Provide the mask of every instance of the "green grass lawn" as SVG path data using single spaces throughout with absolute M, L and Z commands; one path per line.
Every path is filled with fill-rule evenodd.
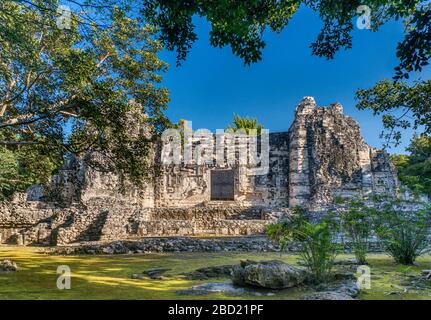
M 241 259 L 279 259 L 295 264 L 299 258 L 295 255 L 290 254 L 281 256 L 275 253 L 182 253 L 168 254 L 77 256 L 58 256 L 44 254 L 41 248 L 0 246 L 0 260 L 11 259 L 18 263 L 20 270 L 15 273 L 6 273 L 0 274 L 0 299 L 236 299 L 240 298 L 279 299 L 297 299 L 305 293 L 306 289 L 283 290 L 273 296 L 267 297 L 246 296 L 236 297 L 227 296 L 218 293 L 197 297 L 176 295 L 175 291 L 189 288 L 194 285 L 206 283 L 210 281 L 192 281 L 184 279 L 180 274 L 185 272 L 189 272 L 201 267 L 226 264 L 236 264 Z M 431 269 L 431 257 L 427 256 L 419 259 L 416 266 L 407 267 L 394 264 L 388 256 L 380 255 L 370 255 L 369 259 L 372 275 L 372 288 L 361 294 L 360 299 L 431 299 L 431 287 L 422 291 L 404 293 L 396 295 L 386 295 L 384 292 L 403 291 L 405 279 L 410 275 L 418 275 L 422 269 Z M 131 274 L 140 273 L 147 268 L 163 267 L 173 269 L 166 274 L 172 276 L 167 280 L 131 280 Z M 57 277 L 56 270 L 59 265 L 68 265 L 72 272 L 72 290 L 59 290 L 56 286 Z M 229 281 L 227 279 L 211 280 L 217 282 Z

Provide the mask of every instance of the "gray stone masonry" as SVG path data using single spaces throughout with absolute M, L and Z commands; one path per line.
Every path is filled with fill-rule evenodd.
M 397 176 L 387 154 L 366 144 L 361 135 L 359 125 L 351 118 L 343 114 L 343 108 L 338 102 L 328 107 L 318 107 L 313 97 L 305 97 L 296 108 L 294 121 L 287 132 L 271 133 L 269 137 L 269 169 L 264 175 L 254 175 L 236 159 L 232 164 L 220 165 L 214 159 L 204 164 L 182 164 L 162 165 L 160 175 L 154 177 L 139 189 L 126 181 L 125 192 L 119 192 L 120 180 L 115 174 L 96 171 L 87 164 L 95 161 L 104 164 L 98 153 L 89 153 L 81 159 L 68 157 L 63 168 L 57 176 L 53 177 L 51 187 L 44 192 L 39 186 L 32 186 L 26 195 L 16 195 L 14 201 L 0 204 L 0 242 L 23 244 L 64 244 L 93 241 L 135 240 L 147 237 L 162 236 L 238 236 L 263 234 L 267 224 L 289 212 L 289 208 L 300 205 L 312 212 L 325 212 L 337 197 L 368 197 L 374 195 L 396 195 L 399 187 Z M 218 176 L 228 178 L 221 187 L 211 180 L 217 176 L 215 171 L 221 171 Z M 230 194 L 228 201 L 212 200 L 212 194 Z M 153 151 L 151 160 L 156 164 L 160 162 L 160 153 Z M 195 152 L 200 141 L 193 141 L 192 147 Z M 152 150 L 163 150 L 159 144 Z M 222 171 L 229 171 L 225 176 Z M 229 191 L 223 190 L 224 185 Z

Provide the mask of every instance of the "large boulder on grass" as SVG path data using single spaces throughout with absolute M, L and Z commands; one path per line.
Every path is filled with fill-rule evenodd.
M 10 260 L 2 260 L 4 261 L 0 261 L 0 272 L 14 272 L 18 271 L 18 267 L 16 263 Z
M 264 261 L 256 261 L 247 260 L 241 261 L 240 265 L 234 266 L 232 272 L 232 280 L 234 284 L 241 286 L 252 286 L 273 289 L 283 289 L 297 286 L 303 283 L 306 277 L 305 269 L 293 266 L 278 260 Z

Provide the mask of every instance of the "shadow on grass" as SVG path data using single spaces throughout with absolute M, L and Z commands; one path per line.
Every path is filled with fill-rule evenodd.
M 205 296 L 180 296 L 176 294 L 177 290 L 187 289 L 194 285 L 210 282 L 227 282 L 227 278 L 208 281 L 192 281 L 181 277 L 181 273 L 190 272 L 202 267 L 231 264 L 237 264 L 242 259 L 253 259 L 257 260 L 278 259 L 293 263 L 297 262 L 298 256 L 290 254 L 281 256 L 277 253 L 185 253 L 130 255 L 60 256 L 41 253 L 41 249 L 32 247 L 7 247 L 0 247 L 0 260 L 9 259 L 16 261 L 21 269 L 17 273 L 0 274 L 0 299 L 42 299 L 46 300 L 69 299 L 90 299 L 94 300 L 107 299 L 242 299 L 296 299 L 304 293 L 299 290 L 284 290 L 271 297 L 244 296 L 238 297 L 227 296 L 221 293 L 216 293 Z M 372 289 L 361 294 L 361 299 L 430 299 L 431 289 L 420 293 L 408 293 L 395 296 L 386 296 L 386 292 L 395 290 L 408 275 L 419 274 L 421 269 L 430 269 L 431 257 L 427 256 L 418 260 L 418 265 L 408 268 L 394 264 L 389 257 L 382 255 L 371 255 L 369 258 L 372 275 Z M 149 268 L 167 268 L 172 269 L 165 274 L 169 276 L 167 280 L 139 280 L 131 279 L 131 274 L 140 273 Z M 56 286 L 58 275 L 56 271 L 59 265 L 66 265 L 70 267 L 72 272 L 72 290 L 58 290 Z

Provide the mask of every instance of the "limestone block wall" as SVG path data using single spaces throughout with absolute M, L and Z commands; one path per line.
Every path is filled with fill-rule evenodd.
M 279 207 L 288 205 L 289 154 L 288 135 L 285 131 L 285 133 L 271 133 L 269 137 L 269 164 L 268 173 L 261 175 L 254 175 L 247 166 L 240 165 L 238 158 L 234 164 L 217 165 L 215 155 L 209 163 L 198 165 L 196 164 L 166 165 L 162 167 L 163 171 L 162 175 L 156 179 L 154 196 L 156 207 L 187 207 L 194 206 L 211 202 L 211 171 L 216 170 L 233 170 L 234 174 L 234 205 L 246 206 L 264 206 Z M 236 147 L 241 149 L 241 145 L 237 143 Z M 225 206 L 229 206 L 229 202 L 225 202 Z
M 123 235 L 129 238 L 133 238 L 145 236 L 177 236 L 228 235 L 247 235 L 263 233 L 265 228 L 269 221 L 263 219 L 264 214 L 264 210 L 255 207 L 247 208 L 236 206 L 226 207 L 214 205 L 212 206 L 204 206 L 177 208 L 156 208 L 149 211 L 147 217 L 140 216 L 140 217 L 135 216 L 131 219 L 126 227 L 127 233 Z M 104 240 L 113 239 L 119 235 L 114 235 L 110 238 L 104 237 Z M 120 221 L 125 221 L 125 219 L 120 219 Z
M 38 244 L 54 244 L 61 245 L 78 242 L 99 241 L 108 241 L 122 239 L 138 239 L 144 236 L 180 236 L 221 235 L 247 235 L 263 233 L 268 221 L 266 217 L 267 210 L 261 208 L 234 206 L 226 207 L 222 205 L 200 206 L 184 208 L 150 208 L 123 200 L 108 198 L 93 198 L 86 202 L 69 206 L 65 208 L 51 207 L 41 207 L 42 203 L 32 203 L 24 208 L 18 202 L 13 208 L 7 207 L 11 214 L 9 219 L 4 215 L 0 231 L 2 242 L 21 245 Z M 32 212 L 30 208 L 34 208 L 34 214 L 25 215 Z
M 352 118 L 344 115 L 342 106 L 338 103 L 327 107 L 318 107 L 313 98 L 305 97 L 297 108 L 294 122 L 289 130 L 290 150 L 289 207 L 300 205 L 314 211 L 322 211 L 338 196 L 344 197 L 367 196 L 374 194 L 380 194 L 395 195 L 399 184 L 394 167 L 390 163 L 388 155 L 384 152 L 370 147 L 365 142 L 362 137 L 359 126 Z
M 265 175 L 258 175 L 254 176 L 254 184 L 255 192 L 260 193 L 262 197 L 262 202 L 266 207 L 275 208 L 279 208 L 288 207 L 289 191 L 289 160 L 289 136 L 288 132 L 283 132 L 279 133 L 271 133 L 269 139 L 269 172 Z
M 201 225 L 203 223 L 184 220 L 162 220 L 160 221 L 145 221 L 139 222 L 136 235 L 137 237 L 154 236 L 199 236 L 206 235 L 229 236 L 252 235 L 263 234 L 266 226 L 270 222 L 263 220 L 224 220 L 214 221 L 211 226 L 205 225 Z
M 64 165 L 57 176 L 53 177 L 50 189 L 48 193 L 55 196 L 54 200 L 62 203 L 68 205 L 75 203 L 85 203 L 96 198 L 104 198 L 121 199 L 128 202 L 148 207 L 154 207 L 154 189 L 153 182 L 148 180 L 144 187 L 138 188 L 128 181 L 123 181 L 123 185 L 120 192 L 120 179 L 116 174 L 99 170 L 90 166 L 90 163 L 97 162 L 99 166 L 103 166 L 104 160 L 98 153 L 89 153 L 82 159 L 70 156 L 67 157 Z
M 42 202 L 28 202 L 20 198 L 22 201 L 7 203 L 0 203 L 0 243 L 23 243 L 24 239 L 21 233 L 28 228 L 44 222 L 50 219 L 55 212 L 55 207 L 49 204 Z M 30 236 L 34 239 L 42 239 L 43 235 L 37 233 Z
M 388 154 L 383 151 L 372 148 L 370 152 L 371 164 L 372 172 L 372 176 L 373 194 L 395 194 L 399 186 L 399 182 L 397 178 L 395 166 L 390 162 Z
M 155 193 L 155 203 L 156 207 L 186 207 L 210 201 L 210 184 L 209 186 L 211 167 L 207 165 L 198 166 L 196 165 L 187 165 L 183 166 L 177 165 L 171 165 L 169 166 L 164 166 L 161 177 L 156 178 Z
M 304 205 L 309 199 L 311 194 L 310 169 L 309 156 L 310 152 L 307 140 L 307 116 L 312 114 L 317 106 L 313 98 L 306 98 L 299 104 L 296 110 L 294 122 L 289 130 L 289 206 L 294 207 L 300 205 Z
M 138 219 L 149 220 L 149 215 L 148 208 L 137 204 L 129 203 L 125 200 L 108 198 L 93 198 L 84 205 L 78 207 L 61 218 L 54 222 L 57 230 L 54 241 L 59 244 L 64 244 L 73 242 L 94 241 L 99 241 L 109 239 L 116 239 L 127 238 L 130 233 L 130 223 Z

